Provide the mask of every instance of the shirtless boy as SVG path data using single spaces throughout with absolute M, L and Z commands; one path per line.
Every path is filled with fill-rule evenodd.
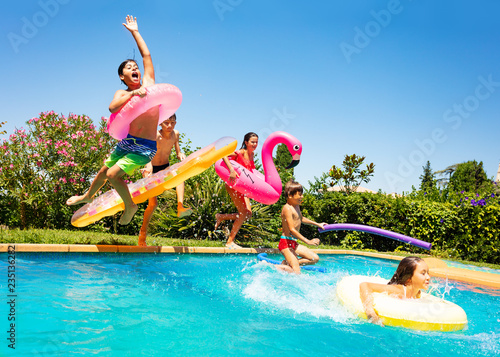
M 170 118 L 161 123 L 161 129 L 157 134 L 157 152 L 151 162 L 147 164 L 145 168 L 141 170 L 144 177 L 145 177 L 168 168 L 170 164 L 169 160 L 172 149 L 175 148 L 177 158 L 181 161 L 186 158 L 185 154 L 181 152 L 179 144 L 179 132 L 174 129 L 176 124 L 176 116 L 174 113 Z M 153 197 L 148 200 L 148 205 L 144 213 L 143 224 L 140 231 L 138 245 L 141 246 L 146 246 L 146 239 L 148 227 L 153 214 L 158 205 L 157 197 Z M 177 213 L 178 217 L 186 216 L 192 213 L 192 209 L 183 207 L 184 189 L 184 182 L 176 187 L 177 199 L 178 203 L 177 208 Z
M 303 197 L 303 186 L 291 179 L 285 186 L 284 193 L 287 198 L 287 202 L 284 206 L 281 213 L 282 223 L 282 235 L 279 244 L 279 248 L 285 259 L 282 264 L 277 266 L 278 269 L 292 273 L 300 274 L 300 265 L 310 265 L 319 262 L 319 256 L 310 249 L 305 246 L 297 243 L 299 240 L 307 244 L 316 246 L 320 244 L 320 240 L 317 238 L 310 240 L 303 236 L 300 232 L 301 223 L 313 225 L 323 229 L 326 223 L 317 223 L 307 218 L 302 216 L 300 207 Z
M 133 201 L 123 177 L 126 174 L 130 174 L 136 169 L 146 164 L 153 159 L 156 153 L 157 125 L 159 118 L 159 107 L 154 107 L 135 118 L 130 125 L 129 134 L 126 138 L 119 142 L 115 150 L 106 161 L 104 165 L 97 174 L 88 191 L 80 196 L 73 196 L 67 200 L 66 205 L 73 205 L 91 202 L 95 194 L 108 179 L 124 202 L 125 208 L 118 224 L 125 225 L 131 221 L 138 208 Z M 137 45 L 143 59 L 144 73 L 141 85 L 141 73 L 135 60 L 126 60 L 118 67 L 118 74 L 123 83 L 128 87 L 125 91 L 121 89 L 116 92 L 109 108 L 111 113 L 118 112 L 135 94 L 143 98 L 146 94 L 146 87 L 155 84 L 155 75 L 151 55 L 145 42 L 139 32 L 136 18 L 129 15 L 123 25 L 130 31 Z

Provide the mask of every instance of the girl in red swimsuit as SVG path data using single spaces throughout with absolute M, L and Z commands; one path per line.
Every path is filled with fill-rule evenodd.
M 216 214 L 216 218 L 215 231 L 221 223 L 226 220 L 233 220 L 234 222 L 229 236 L 226 243 L 226 247 L 232 249 L 242 248 L 234 242 L 236 236 L 243 223 L 252 216 L 251 206 L 249 198 L 242 194 L 236 191 L 226 184 L 226 189 L 239 213 L 225 214 Z M 234 181 L 238 175 L 230 163 L 229 159 L 234 160 L 249 170 L 255 169 L 254 157 L 254 153 L 258 145 L 258 134 L 249 131 L 244 137 L 242 147 L 237 151 L 227 157 L 222 158 L 230 171 L 229 181 Z

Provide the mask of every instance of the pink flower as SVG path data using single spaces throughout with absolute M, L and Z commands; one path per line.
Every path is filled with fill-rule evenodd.
M 14 165 L 12 164 L 10 164 L 10 168 L 13 169 L 14 167 Z

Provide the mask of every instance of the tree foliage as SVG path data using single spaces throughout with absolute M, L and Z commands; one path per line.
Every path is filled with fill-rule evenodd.
M 481 192 L 485 190 L 489 190 L 491 187 L 491 182 L 488 178 L 484 170 L 482 161 L 479 163 L 475 160 L 462 163 L 458 165 L 455 171 L 452 175 L 449 182 L 450 188 L 456 191 L 460 191 Z
M 436 171 L 434 175 L 442 176 L 444 176 L 436 180 L 437 184 L 443 187 L 446 187 L 449 183 L 451 176 L 456 170 L 459 164 L 454 164 L 447 167 L 443 170 Z
M 435 175 L 432 171 L 431 166 L 429 161 L 427 161 L 426 166 L 423 167 L 423 173 L 420 177 L 421 182 L 420 185 L 420 190 L 426 192 L 431 192 L 435 190 L 436 188 L 436 184 Z
M 333 165 L 329 172 L 329 178 L 331 179 L 330 186 L 340 185 L 342 191 L 344 191 L 348 194 L 355 192 L 362 182 L 368 183 L 371 180 L 369 176 L 373 176 L 375 164 L 371 163 L 366 165 L 366 169 L 361 170 L 360 167 L 363 163 L 365 159 L 365 156 L 358 156 L 355 154 L 350 155 L 345 155 L 345 157 L 342 164 L 343 168 Z

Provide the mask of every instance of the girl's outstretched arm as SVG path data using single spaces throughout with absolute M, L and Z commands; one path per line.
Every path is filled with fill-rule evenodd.
M 365 282 L 359 284 L 360 293 L 360 297 L 369 321 L 384 326 L 380 318 L 374 309 L 373 300 L 373 292 L 381 293 L 386 292 L 394 296 L 401 298 L 403 297 L 404 291 L 401 285 L 389 285 Z
M 143 82 L 143 86 L 147 86 L 155 84 L 155 78 L 154 69 L 150 52 L 144 40 L 140 34 L 138 28 L 137 20 L 133 16 L 129 15 L 126 18 L 126 23 L 122 23 L 132 34 L 137 44 L 139 50 L 143 59 L 144 71 Z

